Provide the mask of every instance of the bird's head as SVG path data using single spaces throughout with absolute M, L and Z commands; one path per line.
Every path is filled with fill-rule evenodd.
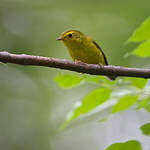
M 56 39 L 58 40 L 62 40 L 65 44 L 69 45 L 67 44 L 71 45 L 69 44 L 74 44 L 81 43 L 85 37 L 83 33 L 79 31 L 75 30 L 69 30 L 67 31 L 62 33 L 60 37 L 58 38 Z

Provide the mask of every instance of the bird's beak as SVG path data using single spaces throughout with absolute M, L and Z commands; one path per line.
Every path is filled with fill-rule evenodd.
M 63 38 L 59 37 L 55 40 L 59 41 L 62 40 L 62 39 Z

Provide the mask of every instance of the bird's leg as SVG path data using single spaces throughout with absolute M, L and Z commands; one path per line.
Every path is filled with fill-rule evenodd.
M 78 60 L 74 60 L 75 64 L 83 65 L 87 64 L 83 62 Z
M 100 63 L 98 64 L 100 68 L 103 68 L 104 65 Z

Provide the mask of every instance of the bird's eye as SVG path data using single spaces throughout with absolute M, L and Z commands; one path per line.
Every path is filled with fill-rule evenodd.
M 69 35 L 68 33 L 68 37 L 70 37 L 71 39 L 72 35 L 71 32 Z

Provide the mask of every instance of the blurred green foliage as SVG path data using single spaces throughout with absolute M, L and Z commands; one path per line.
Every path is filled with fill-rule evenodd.
M 150 106 L 149 101 L 150 103 L 150 98 L 149 97 L 145 99 L 144 99 L 141 101 L 139 103 L 137 107 L 137 109 L 145 108 L 149 113 L 150 111 Z
M 146 19 L 142 25 L 138 28 L 137 28 L 133 34 L 128 40 L 128 42 L 143 42 L 131 53 L 133 54 L 140 57 L 150 57 L 150 49 L 149 51 L 150 43 L 150 18 L 149 18 L 147 19 Z
M 142 125 L 140 128 L 143 134 L 147 136 L 150 136 L 150 123 L 145 123 L 147 124 Z
M 58 83 L 59 86 L 66 89 L 67 88 L 72 88 L 80 84 L 82 80 L 83 79 L 79 76 L 72 74 L 60 74 L 62 75 L 57 75 L 54 80 Z
M 73 119 L 89 114 L 90 117 L 93 110 L 101 111 L 116 105 L 122 97 L 128 94 L 133 94 L 137 93 L 139 97 L 135 104 L 140 106 L 140 109 L 144 109 L 148 110 L 149 106 L 148 100 L 142 105 L 142 100 L 149 99 L 149 92 L 146 91 L 148 85 L 147 80 L 125 79 L 118 79 L 112 83 L 104 77 L 68 74 L 69 72 L 39 67 L 24 67 L 11 64 L 0 64 L 0 117 L 1 121 L 0 128 L 0 147 L 4 150 L 27 150 L 68 149 L 64 146 L 71 144 L 71 149 L 78 149 L 76 146 L 79 145 L 79 149 L 91 149 L 90 145 L 93 143 L 93 149 L 101 149 L 94 147 L 96 145 L 94 140 L 89 142 L 84 143 L 87 139 L 87 133 L 82 130 L 81 134 L 85 134 L 80 141 L 84 144 L 84 148 L 80 144 L 70 140 L 76 131 L 75 128 L 69 132 L 70 137 L 67 142 L 63 141 L 57 144 L 59 140 L 65 139 L 65 136 L 57 133 L 58 129 L 61 125 L 68 111 L 76 112 L 79 108 L 85 110 L 83 114 L 79 113 Z M 139 26 L 150 15 L 150 1 L 144 0 L 128 0 L 124 1 L 116 0 L 96 0 L 92 1 L 88 0 L 84 1 L 75 0 L 77 1 L 68 0 L 64 1 L 56 0 L 38 0 L 34 1 L 26 0 L 1 0 L 0 5 L 0 46 L 1 50 L 5 50 L 14 53 L 23 54 L 40 55 L 67 59 L 71 59 L 66 49 L 63 45 L 55 41 L 61 32 L 70 29 L 77 29 L 93 37 L 102 48 L 106 55 L 111 65 L 120 65 L 134 67 L 145 67 L 150 63 L 150 59 L 142 59 L 140 57 L 147 57 L 149 53 L 146 49 L 149 39 L 143 39 L 142 33 L 138 33 L 142 31 L 148 38 L 149 28 L 149 20 L 144 22 L 140 29 Z M 139 45 L 137 55 L 141 56 L 137 58 L 132 55 L 126 58 L 123 56 L 127 53 L 131 53 L 138 44 L 130 43 L 124 45 L 125 41 L 129 38 L 137 26 L 139 28 L 133 33 L 134 39 L 146 40 Z M 94 101 L 96 96 L 90 95 L 90 93 L 96 89 L 102 90 L 99 106 Z M 72 139 L 79 139 L 79 133 Z M 74 113 L 69 113 L 69 118 L 73 117 Z M 97 135 L 93 135 L 92 137 L 97 139 Z M 79 106 L 73 109 L 73 105 Z M 63 87 L 61 90 L 57 85 Z M 106 142 L 102 140 L 101 145 Z M 53 81 L 54 77 L 57 84 Z M 136 32 L 141 35 L 135 35 Z M 110 110 L 108 117 L 112 112 Z M 70 77 L 66 79 L 67 75 Z M 80 106 L 76 104 L 81 104 Z
M 122 111 L 128 108 L 134 104 L 135 104 L 138 99 L 138 96 L 130 95 L 124 95 L 126 96 L 122 97 L 116 105 L 114 105 L 112 112 L 114 113 Z
M 79 116 L 84 114 L 90 111 L 98 106 L 102 104 L 107 100 L 109 99 L 111 91 L 109 88 L 99 88 L 101 89 L 96 89 L 89 93 L 88 94 L 88 95 L 83 98 L 82 103 L 79 103 L 76 107 L 74 111 L 70 117 L 66 119 L 68 120 L 66 121 L 70 121 L 78 117 Z
M 132 141 L 128 141 L 123 143 L 117 143 L 113 144 L 106 149 L 107 150 L 134 150 L 132 149 L 137 150 L 142 150 L 141 144 L 137 141 L 133 140 Z
M 149 40 L 150 38 L 150 30 L 149 32 L 150 24 L 150 18 L 147 19 L 143 22 L 141 26 L 136 29 L 133 34 L 128 40 L 128 42 L 140 42 L 145 40 Z

